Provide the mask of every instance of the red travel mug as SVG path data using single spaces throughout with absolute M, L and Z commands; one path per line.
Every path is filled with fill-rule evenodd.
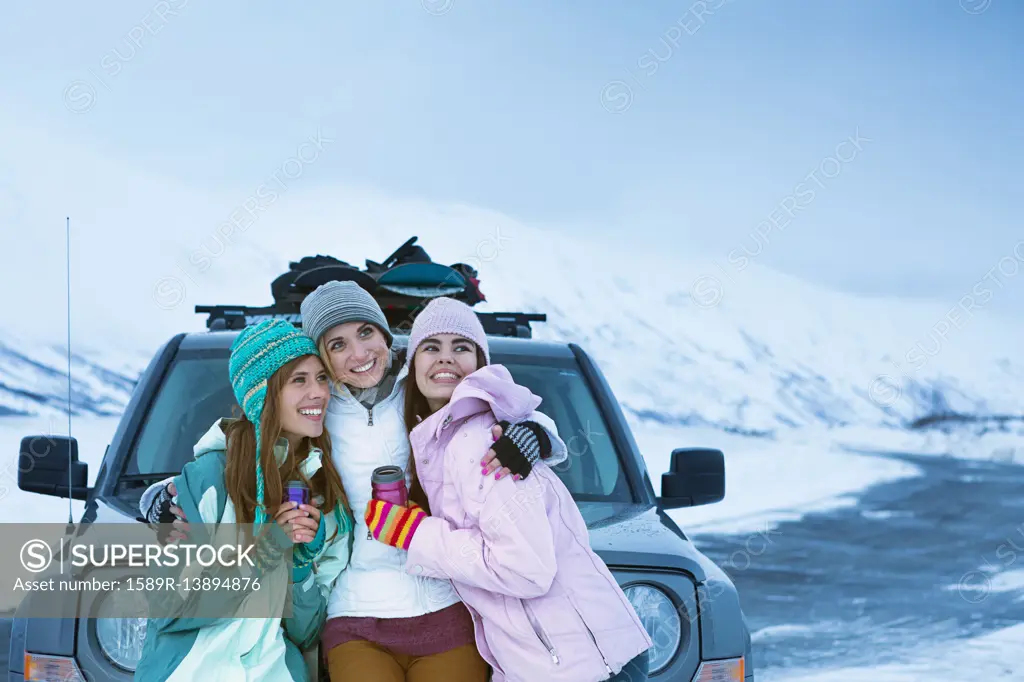
M 372 498 L 401 506 L 408 506 L 408 492 L 406 484 L 405 474 L 402 468 L 394 465 L 388 465 L 375 468 L 372 474 L 371 479 Z
M 401 506 L 408 506 L 408 492 L 403 468 L 393 465 L 377 467 L 371 474 L 371 491 L 372 498 Z M 367 539 L 372 539 L 372 533 L 368 527 L 367 534 Z

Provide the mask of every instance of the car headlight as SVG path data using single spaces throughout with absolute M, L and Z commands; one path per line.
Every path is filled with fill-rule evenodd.
M 129 671 L 134 672 L 141 657 L 147 629 L 147 620 L 143 618 L 99 618 L 95 620 L 97 639 L 104 654 L 116 665 Z
M 649 670 L 651 675 L 657 674 L 666 667 L 676 654 L 681 642 L 682 621 L 674 603 L 663 590 L 647 584 L 636 584 L 627 587 L 623 590 L 653 642 L 653 646 L 649 652 Z
M 98 611 L 94 613 L 95 634 L 101 649 L 106 657 L 117 666 L 133 673 L 140 661 L 147 631 L 147 619 L 138 615 L 147 614 L 145 597 L 138 591 L 117 590 L 104 596 L 98 604 Z

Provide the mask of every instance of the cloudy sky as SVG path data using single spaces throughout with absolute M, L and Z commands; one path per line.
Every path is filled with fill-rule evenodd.
M 991 306 L 1011 314 L 1024 311 L 1023 142 L 1024 5 L 1007 0 L 772 2 L 749 0 L 681 2 L 411 0 L 399 3 L 282 3 L 253 0 L 73 3 L 40 1 L 4 4 L 0 23 L 0 225 L 6 280 L 35 277 L 39 262 L 60 263 L 65 214 L 91 242 L 108 244 L 109 259 L 91 258 L 79 269 L 108 272 L 154 255 L 177 229 L 210 233 L 258 187 L 315 187 L 433 205 L 469 206 L 596 242 L 630 239 L 638 250 L 709 257 L 726 269 L 748 260 L 834 288 L 873 295 L 927 297 L 952 303 L 987 275 L 1001 281 Z

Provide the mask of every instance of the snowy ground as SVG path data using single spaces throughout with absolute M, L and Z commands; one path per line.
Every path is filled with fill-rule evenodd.
M 826 672 L 816 671 L 804 674 L 775 673 L 757 677 L 760 682 L 857 682 L 991 682 L 1024 680 L 1024 663 L 1021 659 L 1021 652 L 1024 647 L 1024 623 L 992 633 L 952 644 L 946 642 L 922 646 L 916 662 L 834 670 Z
M 981 438 L 967 439 L 935 433 L 914 434 L 894 429 L 839 428 L 833 429 L 803 428 L 782 439 L 752 438 L 709 428 L 676 428 L 632 422 L 631 427 L 646 461 L 655 491 L 660 492 L 661 474 L 669 469 L 672 449 L 686 447 L 713 447 L 724 451 L 726 466 L 726 498 L 718 504 L 670 511 L 670 515 L 691 535 L 755 532 L 814 511 L 823 511 L 853 504 L 853 494 L 875 484 L 918 475 L 920 469 L 905 462 L 881 460 L 869 454 L 880 452 L 907 452 L 945 457 L 1024 464 L 1024 438 L 1018 434 L 989 434 Z
M 821 438 L 801 437 L 783 441 L 744 437 L 710 429 L 676 429 L 658 426 L 634 428 L 634 434 L 645 457 L 656 492 L 660 492 L 661 474 L 669 469 L 672 449 L 683 447 L 712 447 L 721 449 L 726 457 L 726 497 L 721 503 L 687 509 L 672 510 L 670 514 L 689 535 L 756 532 L 781 521 L 795 519 L 808 512 L 827 509 L 852 503 L 848 495 L 880 482 L 917 475 L 917 468 L 903 463 L 885 461 L 845 451 Z
M 722 449 L 726 457 L 727 495 L 720 504 L 669 512 L 703 550 L 705 542 L 722 534 L 758 534 L 809 515 L 856 507 L 859 494 L 872 486 L 922 475 L 922 468 L 909 462 L 872 456 L 872 452 L 911 452 L 937 458 L 1006 464 L 1024 464 L 1024 440 L 1017 434 L 990 433 L 980 438 L 940 434 L 915 434 L 889 429 L 860 429 L 804 430 L 784 441 L 749 438 L 710 429 L 678 429 L 632 424 L 635 436 L 645 456 L 656 492 L 660 489 L 660 474 L 668 469 L 672 449 L 680 447 L 714 447 Z M 900 661 L 856 667 L 828 666 L 822 669 L 806 670 L 784 667 L 760 668 L 757 679 L 766 682 L 965 682 L 972 680 L 1024 680 L 1024 662 L 1019 655 L 1024 643 L 1024 624 L 951 640 L 921 632 L 919 647 L 904 648 L 902 625 L 894 623 L 901 638 L 887 647 L 901 652 Z M 955 578 L 947 588 L 952 598 L 979 604 L 988 599 L 1024 602 L 1024 569 L 996 570 L 980 556 L 976 571 L 967 573 L 958 585 Z M 753 634 L 756 649 L 789 646 L 805 639 L 808 643 L 863 627 L 860 622 L 819 622 L 817 626 L 777 624 L 757 629 Z M 861 510 L 863 517 L 885 523 L 886 516 L 903 512 Z M 865 637 L 862 652 L 876 651 L 875 637 Z M 766 573 L 772 574 L 771 562 L 779 557 L 756 557 L 756 561 L 767 562 Z M 807 552 L 813 557 L 828 550 L 809 546 Z M 1024 547 L 1024 537 L 1012 536 L 1006 538 Z M 743 566 L 723 565 L 727 572 L 742 571 Z M 817 567 L 812 574 L 829 568 Z

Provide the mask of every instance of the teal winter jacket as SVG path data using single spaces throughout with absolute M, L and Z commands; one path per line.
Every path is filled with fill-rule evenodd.
M 348 512 L 339 507 L 332 511 L 324 510 L 314 542 L 293 549 L 313 559 L 312 566 L 294 568 L 290 585 L 292 602 L 291 615 L 286 618 L 188 618 L 150 618 L 147 623 L 147 634 L 141 658 L 134 679 L 146 682 L 181 682 L 202 679 L 233 681 L 274 680 L 304 682 L 312 679 L 305 656 L 316 649 L 326 616 L 327 599 L 339 574 L 347 567 L 351 548 L 353 522 Z M 218 420 L 194 447 L 194 457 L 174 480 L 178 502 L 190 524 L 196 519 L 207 528 L 236 523 L 235 511 L 225 487 L 226 438 Z M 310 478 L 322 465 L 322 452 L 314 448 L 301 465 L 304 474 Z M 275 550 L 282 552 L 293 548 L 287 535 L 280 531 L 267 534 L 278 539 Z M 287 454 L 288 442 L 282 437 L 274 448 L 280 466 Z M 248 594 L 239 590 L 236 603 L 227 606 L 240 606 Z M 217 598 L 231 600 L 237 597 L 218 591 Z

